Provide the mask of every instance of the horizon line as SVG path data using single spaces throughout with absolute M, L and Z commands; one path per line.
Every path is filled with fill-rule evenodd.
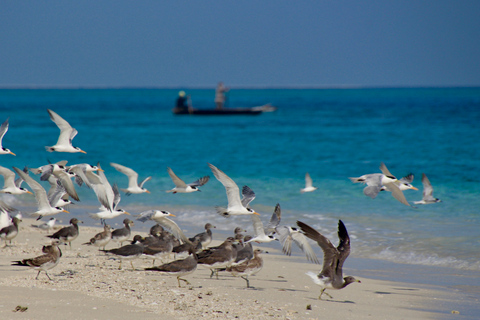
M 232 85 L 227 88 L 239 90 L 256 90 L 279 89 L 305 90 L 312 89 L 431 89 L 436 88 L 440 89 L 455 88 L 480 88 L 480 85 L 255 85 L 251 86 L 243 85 Z M 99 85 L 0 85 L 0 90 L 9 89 L 21 89 L 44 90 L 121 90 L 137 90 L 141 89 L 150 90 L 156 90 L 160 89 L 167 90 L 193 89 L 198 90 L 215 89 L 216 86 L 193 85 L 187 86 L 141 86 L 129 85 L 121 86 Z

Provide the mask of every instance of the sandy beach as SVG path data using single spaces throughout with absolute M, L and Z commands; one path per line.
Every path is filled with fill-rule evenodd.
M 234 277 L 228 273 L 220 273 L 219 279 L 210 279 L 210 270 L 201 266 L 192 274 L 184 277 L 193 285 L 179 288 L 175 277 L 143 270 L 152 265 L 152 259 L 142 258 L 133 261 L 134 271 L 128 261 L 123 263 L 123 269 L 119 271 L 119 261 L 106 256 L 95 247 L 84 245 L 100 228 L 80 226 L 80 236 L 73 243 L 72 249 L 62 245 L 63 255 L 58 266 L 48 272 L 54 281 L 49 281 L 44 272 L 35 281 L 36 270 L 11 265 L 11 261 L 40 256 L 42 246 L 50 242 L 46 232 L 30 226 L 39 223 L 31 219 L 23 219 L 19 234 L 13 241 L 13 245 L 0 250 L 0 319 L 129 319 L 133 318 L 150 319 L 197 319 L 201 318 L 242 319 L 412 319 L 463 319 L 461 310 L 455 309 L 455 302 L 462 299 L 459 293 L 448 291 L 441 287 L 417 285 L 360 278 L 361 284 L 356 283 L 338 291 L 329 290 L 334 299 L 323 296 L 324 300 L 318 300 L 319 288 L 304 273 L 308 271 L 318 271 L 321 266 L 309 263 L 304 259 L 285 256 L 278 250 L 269 250 L 269 254 L 263 254 L 264 268 L 255 276 L 250 277 L 250 285 L 255 288 L 247 288 L 244 279 Z M 17 306 L 28 307 L 25 311 L 15 311 Z M 116 247 L 117 243 L 109 242 L 107 249 Z M 132 234 L 146 235 L 133 230 Z M 216 239 L 214 244 L 220 243 L 222 239 Z

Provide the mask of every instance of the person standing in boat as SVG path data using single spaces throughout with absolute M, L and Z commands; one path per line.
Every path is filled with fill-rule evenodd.
M 216 89 L 215 99 L 216 109 L 218 110 L 223 109 L 225 103 L 226 97 L 225 98 L 225 93 L 229 91 L 229 88 L 225 87 L 223 83 L 224 82 L 219 82 Z

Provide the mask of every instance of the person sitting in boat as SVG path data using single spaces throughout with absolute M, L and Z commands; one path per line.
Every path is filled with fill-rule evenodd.
M 186 111 L 188 108 L 187 102 L 187 98 L 185 92 L 186 91 L 180 91 L 178 94 L 178 99 L 177 97 L 175 109 L 176 109 L 179 111 Z
M 225 103 L 226 97 L 225 98 L 225 93 L 229 91 L 229 88 L 225 87 L 223 83 L 224 82 L 219 82 L 216 89 L 215 99 L 216 109 L 218 110 L 223 109 Z
M 177 98 L 175 107 L 173 110 L 174 113 L 186 113 L 188 110 L 189 114 L 193 109 L 191 105 L 191 103 L 190 96 L 186 96 L 185 91 L 180 91 Z

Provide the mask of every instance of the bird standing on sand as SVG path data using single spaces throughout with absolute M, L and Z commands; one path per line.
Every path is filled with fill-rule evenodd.
M 217 227 L 208 222 L 205 226 L 205 232 L 200 233 L 189 239 L 192 242 L 196 239 L 198 238 L 201 244 L 203 249 L 206 249 L 208 246 L 212 241 L 212 233 L 211 229 Z
M 37 280 L 39 275 L 41 271 L 44 271 L 51 282 L 52 280 L 46 271 L 55 267 L 59 263 L 59 259 L 63 254 L 58 246 L 59 242 L 58 240 L 54 240 L 51 245 L 43 246 L 42 251 L 45 254 L 31 259 L 25 259 L 21 261 L 13 261 L 12 265 L 19 266 L 24 266 L 31 267 L 36 270 L 39 270 L 35 279 Z
M 15 154 L 8 149 L 3 147 L 2 145 L 2 141 L 5 134 L 8 130 L 9 126 L 9 119 L 7 119 L 0 127 L 0 154 L 11 154 L 15 156 Z
M 309 173 L 307 172 L 305 175 L 305 188 L 301 189 L 300 192 L 303 193 L 308 192 L 312 192 L 318 189 L 317 187 L 313 186 L 312 178 L 311 177 Z
M 211 274 L 210 279 L 215 273 L 218 280 L 218 270 L 229 266 L 235 261 L 236 257 L 236 251 L 233 246 L 234 238 L 229 236 L 221 245 L 214 249 L 213 248 L 205 250 L 198 254 L 198 263 L 203 265 L 207 267 L 211 270 Z
M 131 230 L 130 227 L 134 225 L 134 222 L 127 218 L 123 220 L 124 227 L 123 228 L 115 229 L 111 234 L 111 239 L 116 242 L 120 242 L 120 246 L 122 245 L 124 241 L 127 241 L 131 234 Z
M 49 146 L 45 147 L 47 151 L 52 152 L 59 152 L 78 153 L 78 152 L 82 153 L 86 153 L 86 152 L 77 147 L 72 146 L 72 142 L 73 138 L 77 135 L 78 131 L 72 127 L 69 123 L 52 110 L 47 109 L 51 119 L 57 126 L 60 130 L 60 134 L 56 144 L 53 146 Z
M 104 229 L 102 232 L 98 233 L 92 238 L 91 238 L 89 242 L 85 243 L 82 244 L 85 245 L 93 245 L 100 248 L 100 247 L 104 247 L 102 248 L 105 249 L 105 246 L 110 242 L 112 233 L 111 228 L 108 224 L 104 225 Z
M 433 197 L 433 188 L 428 178 L 425 174 L 426 173 L 422 173 L 423 194 L 422 200 L 418 201 L 414 201 L 414 204 L 430 204 L 434 203 L 441 202 L 441 200 L 437 198 Z
M 155 267 L 147 268 L 144 270 L 152 271 L 156 271 L 172 275 L 177 277 L 178 285 L 180 288 L 181 286 L 180 280 L 185 281 L 188 286 L 192 284 L 187 280 L 180 277 L 193 273 L 197 268 L 198 263 L 196 254 L 194 248 L 189 248 L 189 255 L 186 259 L 177 260 Z
M 231 273 L 234 276 L 239 276 L 246 281 L 247 288 L 251 288 L 249 284 L 249 280 L 248 277 L 257 273 L 263 268 L 263 260 L 260 255 L 264 251 L 257 249 L 253 251 L 254 256 L 253 258 L 242 263 L 234 266 L 226 267 L 226 271 Z
M 167 169 L 168 173 L 175 185 L 173 189 L 166 191 L 167 193 L 171 192 L 172 193 L 191 193 L 197 191 L 201 191 L 198 187 L 202 186 L 208 182 L 210 177 L 209 176 L 205 176 L 201 178 L 200 178 L 194 182 L 187 185 L 186 183 L 177 176 L 175 174 L 171 168 L 167 167 Z
M 245 204 L 250 202 L 254 199 L 248 199 L 249 201 L 242 202 L 240 198 L 239 189 L 236 183 L 222 171 L 213 165 L 212 164 L 208 164 L 214 175 L 224 186 L 226 190 L 227 196 L 228 204 L 227 208 L 217 207 L 217 212 L 221 215 L 226 217 L 233 215 L 252 215 L 250 214 L 260 215 Z M 253 198 L 256 197 L 252 190 Z
M 79 230 L 78 223 L 83 223 L 83 221 L 81 221 L 76 218 L 72 218 L 70 221 L 70 226 L 65 227 L 59 230 L 52 235 L 47 236 L 47 237 L 60 240 L 63 244 L 68 242 L 71 249 L 71 242 L 76 239 L 79 235 Z
M 345 226 L 341 220 L 339 220 L 338 227 L 338 236 L 340 240 L 339 245 L 336 247 L 324 236 L 316 230 L 308 225 L 298 220 L 297 224 L 307 237 L 317 242 L 324 252 L 323 265 L 321 272 L 317 274 L 308 271 L 307 275 L 313 279 L 314 283 L 318 285 L 322 288 L 319 298 L 321 301 L 321 297 L 324 293 L 331 298 L 333 297 L 324 291 L 328 288 L 331 289 L 341 289 L 354 282 L 360 283 L 360 281 L 351 276 L 343 277 L 343 265 L 350 252 L 350 239 Z
M 108 254 L 112 254 L 120 259 L 120 263 L 119 270 L 123 269 L 122 268 L 122 260 L 130 260 L 132 268 L 132 270 L 135 270 L 132 260 L 138 258 L 142 255 L 144 250 L 144 246 L 142 242 L 141 243 L 142 237 L 139 235 L 135 235 L 133 241 L 128 245 L 113 249 L 107 250 L 101 250 Z
M 151 180 L 152 177 L 150 176 L 146 178 L 139 184 L 138 183 L 138 173 L 136 172 L 132 169 L 119 164 L 113 163 L 109 163 L 113 167 L 118 171 L 124 174 L 128 177 L 128 187 L 125 189 L 120 189 L 123 191 L 128 195 L 132 194 L 149 193 L 151 192 L 146 189 L 147 188 L 143 188 L 143 186 L 147 181 Z
M 11 246 L 12 239 L 16 237 L 18 234 L 18 225 L 22 220 L 16 217 L 15 216 L 12 220 L 12 225 L 7 226 L 1 229 L 0 232 L 0 238 L 4 240 L 5 242 L 5 248 L 7 245 L 7 240 L 9 241 Z

